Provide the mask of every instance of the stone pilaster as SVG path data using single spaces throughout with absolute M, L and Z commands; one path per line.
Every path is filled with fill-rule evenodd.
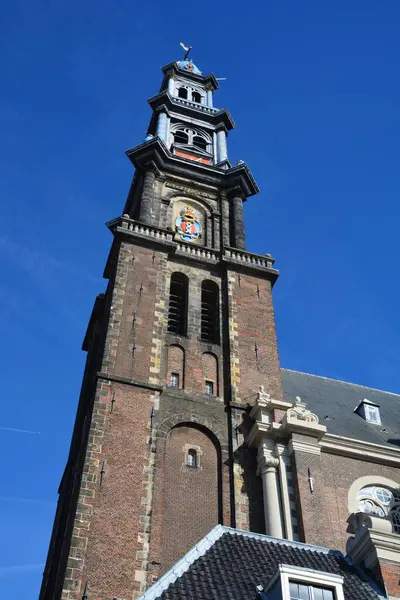
M 229 229 L 230 217 L 229 202 L 225 192 L 221 192 L 221 210 L 222 222 L 223 244 L 226 246 L 230 246 L 230 227 Z
M 280 489 L 278 475 L 279 460 L 275 454 L 275 441 L 264 437 L 260 445 L 258 455 L 258 465 L 262 480 L 264 505 L 265 527 L 267 534 L 279 538 L 283 538 L 282 518 L 280 504 Z
M 140 210 L 139 221 L 144 224 L 149 225 L 152 223 L 152 214 L 154 194 L 155 174 L 152 170 L 147 170 L 144 176 L 144 181 L 142 193 Z
M 156 135 L 157 136 L 165 142 L 167 142 L 168 115 L 164 112 L 160 112 L 158 116 Z
M 236 248 L 244 250 L 246 246 L 245 241 L 245 229 L 244 225 L 243 204 L 243 200 L 241 196 L 237 194 L 235 194 L 232 200 L 233 214 L 233 222 L 234 236 L 235 238 L 234 243 Z
M 226 131 L 223 129 L 221 129 L 217 131 L 217 155 L 218 163 L 225 161 L 228 157 L 227 152 L 227 148 Z

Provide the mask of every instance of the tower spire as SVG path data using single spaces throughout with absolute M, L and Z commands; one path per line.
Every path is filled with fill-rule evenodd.
M 228 157 L 227 135 L 235 126 L 228 110 L 213 107 L 213 95 L 219 86 L 213 74 L 204 75 L 188 57 L 190 46 L 184 46 L 185 59 L 162 67 L 163 78 L 159 92 L 148 101 L 152 111 L 147 138 L 126 152 L 136 170 L 122 215 L 107 223 L 114 239 L 104 273 L 109 282 L 105 293 L 96 298 L 83 346 L 88 353 L 70 456 L 60 487 L 60 497 L 40 600 L 92 598 L 126 598 L 135 598 L 217 524 L 251 526 L 246 499 L 235 495 L 242 485 L 239 463 L 234 467 L 233 433 L 247 407 L 246 401 L 261 384 L 269 384 L 268 391 L 276 397 L 281 395 L 279 367 L 273 336 L 274 324 L 269 295 L 278 273 L 272 269 L 273 260 L 246 252 L 242 203 L 259 190 L 245 162 L 232 166 Z M 262 500 L 258 496 L 249 511 L 263 519 Z M 106 548 L 113 549 L 113 561 L 106 560 Z M 88 580 L 83 597 L 77 590 Z M 257 315 L 249 308 L 257 301 Z M 247 332 L 239 340 L 237 329 Z

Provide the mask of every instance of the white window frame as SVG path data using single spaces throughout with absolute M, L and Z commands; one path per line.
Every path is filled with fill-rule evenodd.
M 380 425 L 381 425 L 380 413 L 379 412 L 379 407 L 366 403 L 364 403 L 364 409 L 366 421 L 373 424 Z
M 278 571 L 263 591 L 268 596 L 268 590 L 272 588 L 280 577 L 281 584 L 282 600 L 290 600 L 290 596 L 289 583 L 299 583 L 311 586 L 316 586 L 331 590 L 334 596 L 334 600 L 344 600 L 343 585 L 344 577 L 334 574 L 290 565 L 282 564 L 278 567 Z

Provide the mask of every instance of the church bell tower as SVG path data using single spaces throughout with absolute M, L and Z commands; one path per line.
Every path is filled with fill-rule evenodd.
M 122 215 L 106 223 L 114 239 L 103 275 L 108 281 L 105 293 L 97 295 L 83 344 L 87 359 L 68 462 L 59 487 L 59 501 L 40 596 L 40 600 L 104 600 L 136 598 L 218 523 L 265 533 L 261 480 L 256 471 L 257 457 L 243 442 L 249 416 L 248 408 L 262 384 L 273 398 L 282 398 L 271 289 L 278 275 L 270 255 L 256 255 L 246 250 L 243 203 L 260 191 L 248 167 L 242 160 L 233 166 L 229 160 L 227 138 L 235 123 L 227 110 L 214 107 L 214 94 L 219 86 L 213 74 L 204 76 L 187 55 L 184 60 L 165 65 L 160 92 L 148 100 L 152 114 L 146 138 L 125 153 L 136 170 Z

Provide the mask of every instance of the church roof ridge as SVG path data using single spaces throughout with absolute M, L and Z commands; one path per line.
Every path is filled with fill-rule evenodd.
M 370 390 L 376 392 L 387 394 L 400 397 L 400 393 L 394 392 L 360 384 L 330 377 L 314 374 L 316 373 L 309 373 L 302 371 L 281 367 L 281 371 L 298 374 L 334 382 L 344 384 L 355 387 L 362 388 L 366 390 Z

